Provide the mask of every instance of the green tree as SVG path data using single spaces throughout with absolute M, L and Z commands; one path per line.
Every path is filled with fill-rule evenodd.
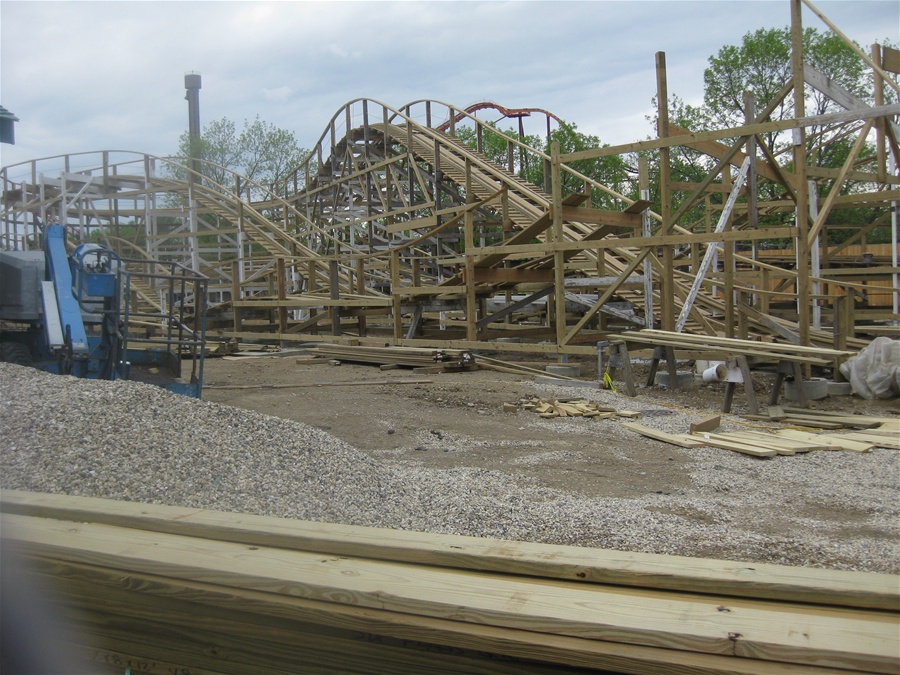
M 293 132 L 263 121 L 257 116 L 252 122 L 245 120 L 240 132 L 233 120 L 225 118 L 211 122 L 202 129 L 201 137 L 192 144 L 187 131 L 179 139 L 179 153 L 183 158 L 196 157 L 205 161 L 200 172 L 210 181 L 229 190 L 234 186 L 232 171 L 279 194 L 282 190 L 278 184 L 310 153 L 299 145 Z M 252 198 L 263 198 L 251 190 Z
M 753 91 L 757 114 L 772 103 L 774 108 L 769 119 L 778 120 L 792 117 L 794 113 L 793 91 L 776 103 L 777 94 L 791 81 L 791 28 L 757 30 L 745 34 L 740 45 L 726 45 L 709 58 L 709 66 L 704 73 L 704 96 L 702 106 L 690 106 L 674 95 L 669 100 L 669 119 L 679 126 L 693 131 L 742 126 L 749 116 L 745 103 L 745 91 Z M 833 86 L 844 90 L 866 104 L 873 104 L 872 76 L 866 64 L 843 39 L 832 33 L 806 28 L 803 33 L 803 61 L 819 71 Z M 852 129 L 841 125 L 830 127 L 807 127 L 807 149 L 810 163 L 818 167 L 837 168 L 845 162 L 855 139 Z M 712 167 L 713 160 L 688 149 L 673 148 L 671 161 L 674 180 L 694 181 Z M 820 115 L 843 110 L 840 104 L 808 84 L 804 94 L 806 115 Z M 772 132 L 761 137 L 781 164 L 790 164 L 791 134 Z M 832 214 L 829 222 L 853 224 L 869 221 L 874 214 L 871 209 L 841 209 Z M 759 196 L 762 201 L 782 199 L 783 187 L 773 182 L 764 181 L 759 184 Z M 792 220 L 793 216 L 785 211 L 762 216 L 762 222 L 773 224 Z M 872 189 L 871 185 L 847 184 L 840 186 L 843 192 Z M 831 181 L 823 180 L 819 186 L 819 197 L 824 198 L 832 188 Z M 871 155 L 871 149 L 864 148 L 860 157 Z M 842 236 L 832 228 L 830 235 Z
M 741 45 L 726 45 L 709 59 L 709 66 L 704 72 L 704 109 L 711 123 L 721 128 L 739 126 L 745 123 L 747 112 L 744 101 L 744 92 L 750 90 L 755 94 L 757 112 L 768 106 L 791 78 L 791 29 L 757 29 L 744 35 Z M 819 71 L 835 85 L 848 91 L 866 103 L 871 104 L 871 87 L 867 86 L 867 68 L 857 54 L 838 36 L 830 32 L 822 33 L 812 27 L 803 30 L 803 60 Z M 827 96 L 814 88 L 807 86 L 805 105 L 807 115 L 820 115 L 843 109 Z M 791 117 L 794 109 L 793 95 L 787 95 L 774 109 L 771 118 L 777 120 Z M 817 129 L 810 129 L 810 143 L 824 146 L 829 139 L 817 135 Z M 768 134 L 769 145 L 777 149 L 778 133 Z
M 496 164 L 509 168 L 510 152 L 508 148 L 510 138 L 516 139 L 531 148 L 540 149 L 546 154 L 550 154 L 550 142 L 559 141 L 561 153 L 570 153 L 598 147 L 602 144 L 598 137 L 577 131 L 577 125 L 563 122 L 550 135 L 549 141 L 537 135 L 527 135 L 523 138 L 512 128 L 504 131 L 492 126 L 483 128 L 481 154 Z M 636 172 L 621 156 L 612 156 L 567 163 L 570 167 L 591 179 L 620 193 L 631 191 L 630 178 Z M 542 158 L 513 144 L 512 151 L 512 169 L 520 177 L 543 189 L 545 185 L 545 167 Z M 565 170 L 562 176 L 563 194 L 584 191 L 583 180 Z M 473 148 L 477 148 L 477 135 L 474 128 L 466 126 L 456 128 L 456 137 Z M 612 204 L 612 198 L 595 190 L 592 204 L 597 207 L 616 208 Z

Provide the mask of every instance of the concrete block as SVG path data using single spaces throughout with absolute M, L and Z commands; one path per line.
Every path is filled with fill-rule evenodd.
M 811 379 L 803 381 L 804 392 L 809 400 L 820 400 L 824 398 L 828 395 L 828 382 L 825 378 L 815 377 Z M 799 399 L 799 390 L 798 383 L 793 380 L 785 380 L 784 385 L 785 397 L 789 400 L 795 401 Z
M 827 392 L 829 396 L 848 396 L 852 395 L 852 386 L 850 382 L 839 382 L 827 381 Z
M 553 364 L 545 366 L 545 371 L 552 375 L 559 375 L 571 377 L 578 377 L 581 373 L 581 364 L 575 363 L 570 364 Z
M 676 371 L 676 383 L 678 388 L 689 388 L 694 386 L 695 382 L 694 372 L 690 371 Z M 670 378 L 667 370 L 658 370 L 655 376 L 655 384 L 662 387 L 671 388 Z

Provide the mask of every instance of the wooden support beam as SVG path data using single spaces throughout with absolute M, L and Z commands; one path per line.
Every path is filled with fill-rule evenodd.
M 473 283 L 480 283 L 552 283 L 554 279 L 554 270 L 510 268 L 477 268 L 473 266 Z
M 699 269 L 695 273 L 694 281 L 674 328 L 675 332 L 681 332 L 684 328 L 706 274 L 712 264 L 716 254 L 716 245 L 710 245 L 707 250 Z M 724 232 L 732 211 L 739 195 L 748 171 L 750 160 L 745 158 L 730 194 L 715 229 L 716 234 Z M 726 299 L 727 304 L 731 299 Z
M 623 211 L 614 211 L 590 208 L 562 206 L 562 216 L 565 221 L 571 221 L 615 227 L 622 227 L 634 229 L 641 227 L 641 214 Z
M 240 279 L 241 273 L 241 260 L 234 260 L 232 263 L 232 273 L 231 288 L 232 304 L 241 299 L 241 295 Z M 241 316 L 241 312 L 238 306 L 233 306 L 233 330 L 239 333 L 242 329 Z

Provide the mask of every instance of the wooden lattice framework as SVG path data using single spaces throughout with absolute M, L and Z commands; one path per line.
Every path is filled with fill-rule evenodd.
M 112 245 L 157 258 L 177 258 L 212 278 L 212 332 L 226 338 L 295 342 L 319 340 L 577 354 L 591 353 L 612 329 L 650 327 L 732 337 L 766 336 L 799 344 L 855 347 L 854 323 L 897 319 L 896 202 L 900 196 L 898 129 L 897 81 L 900 52 L 874 45 L 871 55 L 859 52 L 873 73 L 875 106 L 868 106 L 827 80 L 802 59 L 800 0 L 792 0 L 794 44 L 791 81 L 768 107 L 735 128 L 690 133 L 668 122 L 665 54 L 657 54 L 659 138 L 562 155 L 554 142 L 548 154 L 506 135 L 507 161 L 502 167 L 484 157 L 482 143 L 498 130 L 460 107 L 435 101 L 418 101 L 396 109 L 368 98 L 348 102 L 330 121 L 307 160 L 278 186 L 260 186 L 234 174 L 230 185 L 213 184 L 187 161 L 112 151 L 42 160 L 3 169 L 4 210 L 0 235 L 6 248 L 24 247 L 36 238 L 40 223 L 56 217 L 70 225 L 76 238 L 100 237 Z M 637 181 L 613 190 L 576 170 L 579 161 L 647 151 L 659 152 L 658 185 L 651 186 L 647 162 L 642 160 Z M 836 267 L 839 252 L 892 220 L 894 239 L 889 256 L 847 270 Z M 846 245 L 820 248 L 817 244 L 836 208 L 863 205 L 876 214 Z M 851 154 L 840 169 L 817 169 L 807 160 L 805 134 L 813 128 L 824 137 L 854 138 Z M 670 151 L 682 146 L 715 159 L 715 166 L 699 183 L 678 182 L 670 173 Z M 805 87 L 813 87 L 845 108 L 842 112 L 807 117 L 803 104 Z M 789 162 L 780 161 L 763 136 L 774 131 L 791 131 L 797 141 Z M 776 238 L 791 241 L 787 260 L 766 262 L 755 244 Z M 759 213 L 802 214 L 786 226 L 761 227 Z M 771 121 L 773 107 L 792 95 L 795 107 L 792 119 Z M 528 183 L 518 172 L 524 166 L 543 166 L 543 185 Z M 758 186 L 767 182 L 779 185 L 780 198 L 762 202 Z M 880 283 L 887 286 L 882 307 L 862 303 Z M 661 213 L 649 210 L 650 187 L 661 195 Z M 817 204 L 815 185 L 831 185 L 824 200 Z M 474 149 L 458 138 L 463 127 L 475 141 Z M 874 142 L 875 154 L 861 157 L 864 144 Z M 842 194 L 850 180 L 867 187 Z M 53 179 L 45 172 L 54 164 L 63 170 Z M 835 32 L 841 32 L 805 0 Z

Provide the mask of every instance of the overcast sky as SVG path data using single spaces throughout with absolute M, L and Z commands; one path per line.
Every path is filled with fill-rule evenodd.
M 651 131 L 646 117 L 655 91 L 655 52 L 666 52 L 669 91 L 694 104 L 702 101 L 702 75 L 710 55 L 759 27 L 784 27 L 790 24 L 790 0 L 618 0 L 478 2 L 474 0 L 385 2 L 75 1 L 60 2 L 0 0 L 0 104 L 19 117 L 15 146 L 0 145 L 3 166 L 50 155 L 108 149 L 174 154 L 188 119 L 183 74 L 193 70 L 203 75 L 200 102 L 201 125 L 226 116 L 240 123 L 255 117 L 293 131 L 303 147 L 312 147 L 336 110 L 352 98 L 369 97 L 397 107 L 428 97 L 461 106 L 490 99 L 508 107 L 541 107 L 610 144 L 644 139 Z M 852 39 L 865 46 L 887 38 L 900 43 L 900 2 L 896 0 L 818 0 L 815 5 Z M 827 30 L 818 18 L 804 8 L 804 25 Z

